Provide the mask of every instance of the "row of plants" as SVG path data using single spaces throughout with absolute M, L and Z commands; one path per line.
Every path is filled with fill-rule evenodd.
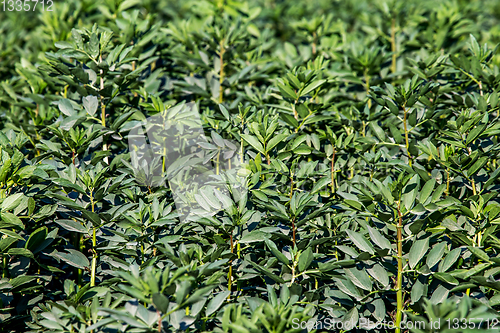
M 500 305 L 500 262 L 499 133 L 499 4 L 495 1 L 440 0 L 436 1 L 363 0 L 357 1 L 141 1 L 129 0 L 77 1 L 54 2 L 53 11 L 0 12 L 0 213 L 0 330 L 7 332 L 322 332 L 333 331 L 416 332 L 497 330 Z M 206 181 L 216 190 L 206 191 L 192 174 L 212 170 Z M 196 207 L 197 218 L 185 218 L 184 208 Z M 231 186 L 223 187 L 223 176 L 230 177 Z M 422 321 L 423 327 L 409 326 Z

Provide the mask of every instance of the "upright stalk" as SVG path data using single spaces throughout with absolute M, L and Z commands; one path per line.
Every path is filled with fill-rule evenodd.
M 104 101 L 104 98 L 101 94 L 100 98 L 101 110 L 101 125 L 106 128 L 106 118 L 105 120 L 106 113 L 106 109 Z M 104 86 L 103 71 L 101 68 L 100 73 L 100 86 L 101 92 L 104 88 Z M 104 136 L 103 138 L 103 146 L 102 150 L 105 151 L 107 150 L 106 142 L 106 138 Z M 103 161 L 107 164 L 109 164 L 108 157 L 106 156 Z M 99 61 L 102 62 L 102 55 L 99 56 Z
M 402 258 L 402 230 L 401 230 L 403 226 L 402 221 L 402 216 L 400 208 L 400 201 L 398 201 L 397 206 L 398 217 L 397 234 L 397 255 L 398 267 L 396 287 L 397 297 L 396 327 L 396 333 L 400 333 L 400 326 L 402 317 L 403 307 L 402 282 L 402 273 L 403 269 Z
M 368 68 L 365 68 L 364 72 L 365 84 L 366 95 L 368 100 L 367 101 L 368 108 L 371 108 L 371 99 L 369 98 L 370 82 L 370 78 L 368 72 Z M 363 132 L 363 137 L 364 135 L 364 130 Z
M 391 21 L 391 45 L 392 57 L 391 72 L 394 73 L 395 73 L 397 69 L 396 66 L 397 57 L 396 50 L 396 46 L 395 33 L 396 29 L 395 25 L 396 21 L 394 17 L 393 17 Z
M 228 291 L 231 292 L 232 284 L 232 258 L 229 262 L 229 266 L 228 281 Z M 231 254 L 235 253 L 234 252 L 234 246 L 232 233 L 231 231 L 230 238 L 230 246 Z M 228 300 L 230 297 L 230 293 L 228 296 Z
M 470 180 L 473 192 L 473 195 L 476 195 L 477 193 L 474 179 L 471 176 Z M 468 154 L 469 156 L 473 153 L 472 152 L 470 147 L 467 147 Z
M 2 273 L 2 278 L 6 278 L 7 276 L 7 256 L 8 255 L 4 254 L 2 256 L 2 262 L 3 266 Z
M 224 62 L 223 58 L 225 51 L 224 44 L 224 40 L 223 38 L 220 42 L 220 51 L 219 55 L 220 59 L 220 65 L 219 84 L 219 103 L 222 103 L 223 101 L 223 93 L 224 87 L 223 89 L 224 73 Z
M 317 52 L 317 46 L 316 48 L 317 40 L 317 35 L 315 31 L 311 34 L 313 35 L 312 52 L 313 56 L 315 56 Z
M 450 178 L 449 172 L 449 168 L 446 168 L 446 176 L 447 174 L 446 186 L 445 195 L 448 196 L 449 194 Z
M 97 261 L 96 242 L 96 228 L 97 227 L 93 226 L 92 245 L 92 252 L 93 258 L 92 256 L 91 273 L 91 277 L 90 286 L 93 287 L 95 286 L 96 266 Z M 94 204 L 92 189 L 90 193 L 91 207 L 91 211 L 94 212 L 95 208 L 95 202 Z
M 216 161 L 216 175 L 219 175 L 220 171 L 220 166 L 219 168 L 220 162 L 220 153 L 221 149 L 219 147 L 218 149 Z
M 407 124 L 407 110 L 405 106 L 406 105 L 403 105 L 404 117 L 403 121 L 405 136 L 405 144 L 409 161 L 409 165 L 411 168 L 412 164 L 412 159 L 411 155 L 409 151 L 409 140 Z
M 331 160 L 331 189 L 333 195 L 335 192 L 335 174 L 334 170 L 335 158 L 336 151 L 334 146 L 333 151 L 333 152 Z
M 84 248 L 82 238 L 82 234 L 78 233 L 74 233 L 73 236 L 73 246 L 78 250 L 83 253 L 84 252 Z M 83 273 L 81 269 L 77 268 L 75 268 L 76 279 L 77 285 L 81 287 L 82 285 L 82 277 Z

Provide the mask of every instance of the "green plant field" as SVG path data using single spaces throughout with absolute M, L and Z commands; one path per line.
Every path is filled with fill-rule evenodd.
M 245 0 L 181 0 L 23 1 L 6 0 L 0 3 L 0 332 L 230 332 L 234 333 L 351 332 L 497 332 L 500 327 L 500 120 L 500 52 L 500 2 L 495 0 Z M 213 170 L 202 183 L 192 173 Z

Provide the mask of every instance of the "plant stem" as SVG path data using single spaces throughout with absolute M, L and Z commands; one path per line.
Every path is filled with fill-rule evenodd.
M 216 164 L 216 175 L 219 175 L 220 171 L 219 165 L 220 163 L 220 148 L 219 148 L 217 153 Z
M 292 218 L 292 241 L 294 248 L 296 244 L 296 229 L 295 222 L 295 218 L 296 217 Z
M 224 40 L 223 38 L 220 42 L 220 51 L 219 55 L 220 61 L 220 65 L 219 84 L 219 103 L 223 103 L 223 93 L 224 87 L 223 89 L 224 73 L 224 62 L 223 58 L 225 51 L 224 44 Z
M 95 248 L 96 246 L 96 229 L 94 226 L 93 231 L 92 245 L 93 249 L 92 248 L 93 255 L 92 259 L 91 276 L 91 287 L 94 287 L 95 285 L 96 266 L 96 262 L 97 260 Z
M 477 193 L 475 185 L 475 182 L 473 178 L 471 176 L 470 178 L 471 184 L 473 192 L 473 195 L 476 195 Z M 470 147 L 467 147 L 468 155 L 470 156 L 472 153 L 472 151 Z
M 334 147 L 333 149 L 333 153 L 331 161 L 331 190 L 333 195 L 335 192 L 335 177 L 334 179 L 335 174 L 334 169 L 335 157 L 336 151 Z
M 371 99 L 369 98 L 370 84 L 370 78 L 368 74 L 368 68 L 365 68 L 364 74 L 365 82 L 366 95 L 368 108 L 371 108 Z M 364 130 L 363 132 L 363 137 L 364 135 Z
M 158 332 L 162 333 L 160 332 L 162 332 L 162 324 L 161 315 L 159 311 L 160 310 L 157 310 L 158 320 Z
M 101 110 L 101 125 L 106 128 L 106 118 L 105 120 L 106 112 L 106 107 L 104 102 L 104 98 L 101 94 L 100 98 Z M 103 71 L 101 68 L 100 73 L 100 86 L 101 92 L 104 88 L 104 84 Z M 105 151 L 107 150 L 106 142 L 106 138 L 104 136 L 103 138 L 103 146 L 102 150 Z M 106 156 L 103 161 L 107 164 L 109 164 L 108 157 Z M 99 61 L 102 62 L 102 57 L 100 54 Z
M 447 179 L 446 184 L 446 188 L 445 195 L 448 196 L 449 194 L 450 177 L 449 172 L 449 168 L 446 168 Z
M 232 258 L 229 262 L 229 266 L 228 281 L 228 291 L 231 292 L 232 282 Z M 234 250 L 233 237 L 231 232 L 230 237 L 230 246 L 231 254 L 233 254 Z M 230 299 L 230 293 L 228 296 L 228 299 Z
M 312 52 L 313 56 L 315 56 L 317 52 L 316 46 L 317 36 L 316 32 L 313 32 L 312 35 L 313 35 Z
M 412 159 L 411 155 L 409 151 L 409 142 L 407 124 L 407 110 L 405 106 L 403 104 L 404 116 L 403 122 L 405 134 L 405 144 L 409 161 L 409 165 L 411 168 L 412 164 Z
M 6 278 L 7 276 L 7 255 L 5 254 L 2 255 L 3 269 L 2 274 L 2 278 Z
M 96 268 L 97 261 L 96 240 L 96 229 L 98 229 L 94 226 L 93 225 L 92 246 L 92 255 L 93 253 L 91 268 L 91 279 L 90 286 L 93 287 L 95 286 Z M 95 213 L 95 204 L 93 196 L 93 190 L 91 190 L 90 193 L 91 207 L 91 211 Z
M 402 282 L 402 273 L 403 269 L 402 260 L 402 226 L 403 228 L 402 221 L 402 215 L 400 209 L 400 201 L 398 201 L 397 211 L 398 213 L 397 238 L 397 255 L 398 267 L 396 287 L 397 297 L 397 301 L 396 324 L 396 333 L 400 333 L 400 325 L 402 316 L 403 308 Z
M 391 69 L 392 73 L 395 73 L 397 69 L 396 64 L 397 58 L 396 49 L 396 45 L 395 32 L 396 28 L 395 25 L 396 21 L 394 17 L 393 16 L 391 23 L 391 42 L 392 60 Z

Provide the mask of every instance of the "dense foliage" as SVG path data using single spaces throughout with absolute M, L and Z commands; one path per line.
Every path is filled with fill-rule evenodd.
M 500 2 L 493 0 L 361 0 L 269 1 L 179 0 L 145 1 L 132 0 L 54 1 L 52 10 L 0 11 L 0 330 L 7 332 L 283 332 L 328 331 L 332 321 L 345 331 L 368 330 L 375 332 L 395 331 L 391 323 L 441 320 L 440 329 L 407 327 L 416 332 L 463 331 L 465 327 L 494 330 L 500 308 L 500 206 L 499 123 L 500 59 L 495 47 L 500 41 Z M 137 167 L 129 148 L 131 130 L 153 115 L 176 117 L 185 103 L 197 106 L 207 139 L 205 163 L 231 168 L 225 161 L 236 156 L 243 163 L 238 171 L 249 191 L 230 192 L 230 196 L 197 195 L 190 198 L 209 211 L 230 197 L 235 206 L 193 221 L 179 221 L 172 188 L 149 181 L 151 169 Z M 234 155 L 223 150 L 241 144 Z

